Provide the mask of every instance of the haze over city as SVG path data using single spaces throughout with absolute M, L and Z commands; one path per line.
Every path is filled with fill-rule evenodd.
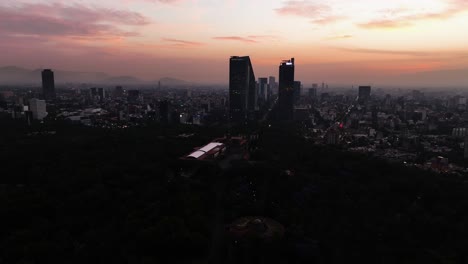
M 250 55 L 258 76 L 267 76 L 277 71 L 278 61 L 293 56 L 297 58 L 296 77 L 306 83 L 326 81 L 332 83 L 351 85 L 360 83 L 382 85 L 461 86 L 467 83 L 466 71 L 468 67 L 468 1 L 463 0 L 387 1 L 360 0 L 356 1 L 278 1 L 260 0 L 254 1 L 240 0 L 236 1 L 178 0 L 155 1 L 147 0 L 92 1 L 88 0 L 74 1 L 4 0 L 0 5 L 0 66 L 16 66 L 30 69 L 49 68 L 68 71 L 103 72 L 115 76 L 132 76 L 144 80 L 154 80 L 164 77 L 172 77 L 200 83 L 227 83 L 228 73 L 227 61 L 230 55 Z

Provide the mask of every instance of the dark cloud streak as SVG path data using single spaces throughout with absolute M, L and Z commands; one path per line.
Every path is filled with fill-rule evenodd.
M 206 44 L 204 43 L 192 41 L 189 41 L 177 39 L 167 38 L 163 38 L 162 41 L 170 44 L 171 46 L 176 47 L 196 47 L 201 46 Z

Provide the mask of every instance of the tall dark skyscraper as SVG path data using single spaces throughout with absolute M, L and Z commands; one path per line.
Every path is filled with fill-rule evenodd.
M 250 114 L 255 113 L 257 101 L 257 89 L 255 79 L 255 77 L 249 56 L 245 56 L 241 57 L 237 56 L 230 57 L 230 77 L 229 82 L 230 120 L 234 122 L 243 122 Z
M 359 86 L 359 101 L 361 102 L 365 102 L 369 100 L 370 99 L 371 91 L 371 86 Z
M 280 120 L 285 121 L 291 121 L 293 118 L 294 93 L 294 70 L 295 72 L 294 58 L 289 59 L 291 60 L 286 60 L 282 61 L 279 67 L 279 97 L 278 101 L 279 107 L 279 116 Z
M 48 101 L 56 99 L 55 88 L 54 74 L 52 70 L 48 69 L 44 69 L 42 72 L 42 81 L 43 95 L 45 100 Z

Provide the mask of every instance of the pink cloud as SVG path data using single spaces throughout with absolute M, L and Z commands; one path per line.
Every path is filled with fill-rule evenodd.
M 142 26 L 150 23 L 149 20 L 140 14 L 135 12 L 102 8 L 93 8 L 81 5 L 67 5 L 57 3 L 53 4 L 24 4 L 18 7 L 10 7 L 0 6 L 0 33 L 11 35 L 31 35 L 54 36 L 119 36 L 126 37 L 138 35 L 136 32 L 123 30 L 120 26 Z
M 178 47 L 196 47 L 204 45 L 204 43 L 199 42 L 189 41 L 177 39 L 167 38 L 163 38 L 162 41 L 171 45 L 169 46 Z
M 309 1 L 286 1 L 284 6 L 276 10 L 277 13 L 281 15 L 289 15 L 300 16 L 308 18 L 313 18 L 321 15 L 330 11 L 330 7 L 323 5 L 319 4 L 315 4 Z
M 251 38 L 242 37 L 238 36 L 223 36 L 221 37 L 213 37 L 213 39 L 218 40 L 236 41 L 238 41 L 246 43 L 257 43 L 259 42 Z
M 389 28 L 399 28 L 411 26 L 413 21 L 409 21 L 406 19 L 395 19 L 391 20 L 389 19 L 387 20 L 374 20 L 359 24 L 360 27 L 368 29 Z
M 277 14 L 285 16 L 297 16 L 306 18 L 310 19 L 310 22 L 316 24 L 323 24 L 321 25 L 332 23 L 344 18 L 340 16 L 334 15 L 331 7 L 326 5 L 313 3 L 313 2 L 305 0 L 300 1 L 294 0 L 285 2 L 283 7 L 276 9 Z

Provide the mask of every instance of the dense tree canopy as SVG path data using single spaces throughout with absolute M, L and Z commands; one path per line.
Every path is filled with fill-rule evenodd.
M 298 135 L 293 129 L 277 127 L 263 129 L 249 161 L 234 161 L 229 169 L 222 170 L 213 165 L 203 166 L 190 178 L 181 177 L 178 172 L 180 166 L 179 157 L 223 134 L 223 128 L 163 127 L 134 128 L 126 130 L 105 130 L 80 127 L 59 126 L 2 130 L 0 157 L 2 161 L 0 193 L 0 226 L 0 263 L 205 263 L 213 260 L 212 250 L 218 251 L 214 260 L 227 263 L 230 256 L 227 241 L 215 246 L 217 226 L 231 223 L 235 219 L 248 215 L 262 215 L 276 220 L 285 226 L 286 232 L 273 263 L 308 263 L 312 260 L 322 263 L 364 262 L 375 263 L 463 263 L 467 261 L 465 247 L 468 243 L 468 190 L 466 179 L 428 173 L 338 150 L 315 146 Z M 176 137 L 183 133 L 194 133 L 190 138 Z M 54 130 L 55 134 L 45 133 Z

